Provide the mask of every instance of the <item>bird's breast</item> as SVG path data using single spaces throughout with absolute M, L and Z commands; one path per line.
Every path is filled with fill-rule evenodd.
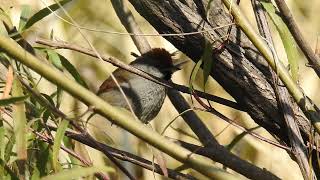
M 127 89 L 125 93 L 129 96 L 131 100 L 134 105 L 134 110 L 136 114 L 139 119 L 146 123 L 153 119 L 159 112 L 163 104 L 166 94 L 166 89 L 165 87 L 140 77 L 136 77 L 138 78 L 131 79 L 127 85 L 128 87 L 124 87 L 124 89 Z

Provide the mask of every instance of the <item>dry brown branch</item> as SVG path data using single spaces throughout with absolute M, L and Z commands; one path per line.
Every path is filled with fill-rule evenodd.
M 270 68 L 271 76 L 273 80 L 273 85 L 276 93 L 277 99 L 287 125 L 288 133 L 290 144 L 292 148 L 293 155 L 301 170 L 302 176 L 303 174 L 304 179 L 316 179 L 313 171 L 309 164 L 307 150 L 306 146 L 305 146 L 302 138 L 297 123 L 296 125 L 294 110 L 297 109 L 297 105 L 292 102 L 290 94 L 287 91 L 283 84 L 279 79 L 274 71 Z M 273 42 L 269 26 L 266 17 L 266 13 L 263 9 L 261 3 L 255 0 L 251 0 L 252 4 L 254 8 L 255 15 L 260 33 L 267 41 L 271 43 L 271 46 L 273 46 L 272 42 Z M 274 58 L 277 58 L 277 55 L 275 51 L 273 51 L 274 55 L 273 54 Z
M 314 52 L 309 44 L 305 39 L 302 34 L 289 9 L 284 0 L 275 0 L 276 3 L 280 11 L 282 17 L 287 26 L 295 40 L 307 59 L 311 66 L 319 77 L 320 77 L 320 59 Z

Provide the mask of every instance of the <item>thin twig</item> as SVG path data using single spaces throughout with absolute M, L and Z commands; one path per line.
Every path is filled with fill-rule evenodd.
M 259 167 L 255 166 L 244 160 L 236 156 L 225 149 L 225 147 L 220 145 L 207 127 L 199 118 L 196 113 L 192 111 L 185 112 L 181 115 L 192 130 L 196 134 L 203 145 L 209 149 L 211 149 L 211 153 L 208 157 L 213 160 L 225 165 L 231 169 L 251 179 L 258 177 L 265 179 L 279 179 L 278 177 L 268 171 L 260 169 Z M 189 105 L 179 93 L 179 92 L 173 90 L 169 90 L 168 93 L 171 101 L 179 113 L 180 113 L 190 108 Z
M 142 32 L 136 22 L 130 10 L 126 7 L 125 2 L 127 1 L 119 0 L 111 0 L 111 2 L 116 13 L 121 22 L 128 32 L 135 34 L 142 34 Z M 137 48 L 140 52 L 142 54 L 152 49 L 151 48 L 151 47 L 147 40 L 144 36 L 131 36 L 132 39 Z
M 320 77 L 320 59 L 314 52 L 309 44 L 303 36 L 289 9 L 284 0 L 275 0 L 276 3 L 279 10 L 281 14 L 281 16 L 288 27 L 288 28 L 295 40 L 307 59 L 309 63 L 319 77 Z
M 207 127 L 202 122 L 200 118 L 192 111 L 188 111 L 188 112 L 181 115 L 185 121 L 197 136 L 204 146 L 209 148 L 216 153 L 211 153 L 210 158 L 216 160 L 218 156 L 224 153 L 224 158 L 222 159 L 227 159 L 227 161 L 223 161 L 219 161 L 219 162 L 244 175 L 251 178 L 260 173 L 264 173 L 264 175 L 270 179 L 277 179 L 273 174 L 266 172 L 261 172 L 259 168 L 253 165 L 248 163 L 227 151 L 224 147 L 220 145 Z M 183 112 L 187 109 L 190 109 L 190 106 L 185 100 L 182 96 L 181 93 L 171 88 L 168 93 L 169 98 L 179 113 L 181 113 L 181 108 L 184 108 Z M 130 29 L 129 27 L 138 28 L 133 24 L 133 20 L 131 21 L 122 17 L 121 22 L 126 26 L 130 26 L 126 29 Z M 144 47 L 148 47 L 149 45 L 145 37 L 141 37 L 144 41 L 137 43 L 140 45 L 144 43 Z M 134 40 L 135 44 L 137 44 L 136 42 L 140 40 L 134 36 L 130 37 Z M 231 163 L 227 162 L 232 159 L 235 160 Z M 136 28 L 136 32 L 140 33 L 140 30 Z M 112 0 L 118 2 L 122 0 Z M 121 10 L 125 11 L 125 10 L 120 8 L 120 12 Z
M 250 40 L 253 44 L 260 52 L 268 63 L 272 68 L 273 70 L 277 71 L 279 77 L 287 88 L 289 92 L 306 116 L 311 122 L 317 132 L 320 133 L 320 123 L 319 121 L 320 117 L 320 113 L 319 109 L 316 104 L 314 104 L 312 100 L 306 96 L 302 90 L 298 85 L 292 78 L 287 70 L 281 61 L 276 61 L 278 60 L 273 58 L 273 54 L 264 39 L 257 33 L 255 31 L 251 24 L 247 19 L 242 12 L 239 7 L 233 4 L 228 0 L 222 0 L 227 7 L 232 6 L 232 14 L 235 18 L 237 24 L 242 30 Z
M 118 159 L 129 162 L 144 168 L 155 172 L 163 176 L 163 172 L 158 164 L 153 164 L 152 162 L 140 157 L 125 151 L 120 150 L 99 142 L 95 140 L 93 142 L 89 137 L 88 139 L 88 134 L 81 133 L 77 133 L 67 130 L 65 134 L 68 137 L 97 150 L 105 154 L 107 152 L 111 154 Z M 183 174 L 174 170 L 170 169 L 167 169 L 168 171 L 169 178 L 176 179 L 188 179 L 192 180 L 196 178 L 189 175 Z M 57 128 L 49 125 L 49 126 L 52 130 L 56 130 Z
M 169 82 L 156 77 L 146 73 L 122 62 L 113 57 L 109 57 L 102 55 L 101 54 L 101 58 L 105 61 L 110 63 L 118 67 L 123 69 L 140 76 L 144 78 L 152 81 L 158 84 L 165 86 L 165 87 L 175 89 L 181 92 L 190 94 L 190 90 L 188 87 Z M 67 49 L 72 50 L 88 55 L 92 57 L 97 57 L 93 51 L 89 49 L 71 44 L 68 43 L 63 41 L 52 41 L 40 38 L 36 40 L 37 43 L 58 49 Z M 220 97 L 199 91 L 196 90 L 196 92 L 199 97 L 207 99 L 226 106 L 239 110 L 244 111 L 246 111 L 246 109 L 237 103 Z
M 307 152 L 307 149 L 304 144 L 298 125 L 297 125 L 293 107 L 296 105 L 292 103 L 291 98 L 285 86 L 284 88 L 282 83 L 279 79 L 276 73 L 269 66 L 269 70 L 272 78 L 276 96 L 278 100 L 279 107 L 283 113 L 283 116 L 287 126 L 288 134 L 289 139 L 293 154 L 300 168 L 302 174 L 305 180 L 310 179 L 316 179 L 316 178 L 309 164 Z M 265 12 L 262 8 L 260 3 L 256 0 L 252 0 L 252 3 L 256 17 L 258 26 L 260 33 L 270 44 L 270 46 L 274 46 L 271 43 L 273 42 L 270 30 L 268 24 Z M 278 59 L 275 51 L 272 51 L 274 59 Z
M 85 130 L 80 126 L 77 124 L 75 120 L 68 117 L 61 111 L 51 104 L 37 92 L 32 89 L 26 82 L 20 80 L 26 89 L 43 105 L 52 111 L 52 113 L 53 113 L 58 116 L 69 121 L 71 125 L 75 127 L 79 132 L 87 134 Z M 131 179 L 135 179 L 135 177 L 134 177 L 121 165 L 111 154 L 105 153 L 105 154 L 119 169 Z M 95 141 L 94 138 L 93 138 L 88 134 L 87 138 L 89 138 L 93 141 Z
M 67 148 L 63 146 L 59 147 L 66 152 L 77 159 L 85 165 L 89 167 L 90 166 L 92 166 L 92 163 L 88 161 L 79 155 L 75 152 L 70 149 Z M 53 139 L 40 133 L 35 131 L 32 129 L 30 129 L 31 131 L 43 141 L 44 141 L 52 145 L 53 145 Z M 94 174 L 97 178 L 105 180 L 109 180 L 110 178 L 106 175 L 102 173 L 98 172 Z
M 3 91 L 2 96 L 1 95 L 0 99 L 3 99 L 8 98 L 11 91 L 14 76 L 13 69 L 12 65 L 9 65 L 8 68 L 8 70 L 6 74 L 5 87 Z M 1 116 L 3 111 L 2 107 L 0 107 L 0 116 Z
M 44 99 L 41 98 L 41 103 L 43 105 L 49 109 L 56 115 L 62 118 L 66 119 L 70 121 L 71 125 L 75 126 L 76 128 L 81 134 L 76 133 L 69 131 L 68 130 L 66 134 L 78 141 L 98 150 L 100 150 L 96 148 L 100 148 L 100 149 L 104 154 L 108 154 L 109 151 L 111 155 L 119 159 L 128 161 L 132 163 L 148 169 L 151 170 L 153 169 L 152 164 L 152 162 L 149 163 L 149 161 L 142 158 L 138 156 L 133 155 L 124 151 L 117 150 L 115 149 L 98 142 L 94 139 L 80 126 L 76 123 L 75 119 L 68 118 L 67 115 L 66 115 L 54 106 L 53 106 L 48 102 Z M 180 179 L 177 177 L 183 177 L 186 179 L 193 179 L 193 177 L 176 172 L 173 170 L 168 169 L 169 173 L 169 177 L 171 178 Z M 34 96 L 36 96 L 36 99 L 39 100 L 39 94 L 34 91 L 31 87 L 24 83 L 23 85 L 25 86 L 30 93 Z M 162 173 L 159 166 L 157 164 L 155 173 L 156 172 L 160 174 Z M 56 128 L 52 126 L 48 125 L 50 128 L 56 130 Z M 108 148 L 111 149 L 111 150 L 107 150 Z M 115 152 L 111 151 L 112 150 L 116 151 Z M 159 170 L 161 171 L 156 171 Z

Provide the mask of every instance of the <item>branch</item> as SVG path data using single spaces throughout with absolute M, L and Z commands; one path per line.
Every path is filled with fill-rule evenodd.
M 207 157 L 222 164 L 243 175 L 251 179 L 255 179 L 258 177 L 261 179 L 279 179 L 278 177 L 266 170 L 260 169 L 259 167 L 255 166 L 244 160 L 236 156 L 230 152 L 223 146 L 220 145 L 212 134 L 206 126 L 193 111 L 189 111 L 184 113 L 181 112 L 187 111 L 185 110 L 190 109 L 188 104 L 186 103 L 184 99 L 178 92 L 173 90 L 168 90 L 168 94 L 171 101 L 177 110 L 181 115 L 185 121 L 196 135 L 197 135 L 202 144 L 210 151 L 209 155 Z
M 116 13 L 121 22 L 128 32 L 134 34 L 142 34 L 140 29 L 135 20 L 131 12 L 125 5 L 123 0 L 112 0 L 111 2 Z M 134 43 L 137 47 L 141 54 L 142 54 L 152 49 L 151 48 L 151 47 L 147 40 L 144 36 L 131 36 L 132 39 Z
M 307 150 L 303 142 L 303 138 L 301 136 L 300 131 L 296 123 L 295 119 L 294 108 L 297 105 L 292 103 L 291 98 L 285 87 L 284 87 L 282 82 L 278 82 L 278 78 L 273 70 L 270 67 L 270 72 L 271 72 L 275 90 L 277 98 L 281 108 L 285 120 L 287 125 L 289 139 L 293 154 L 295 156 L 295 160 L 298 164 L 301 170 L 301 172 L 305 180 L 308 179 L 316 179 L 312 170 L 309 164 Z M 266 17 L 266 13 L 263 9 L 261 4 L 256 0 L 251 0 L 254 10 L 260 34 L 269 42 L 270 42 L 272 47 L 274 47 L 272 43 L 273 42 L 271 34 Z M 278 58 L 278 57 L 275 51 L 271 51 L 274 53 L 273 56 L 274 58 Z
M 278 110 L 275 92 L 272 87 L 272 80 L 268 65 L 265 60 L 242 31 L 238 30 L 232 31 L 230 35 L 230 40 L 225 49 L 213 59 L 213 67 L 211 71 L 211 75 L 237 102 L 241 107 L 245 107 L 247 111 L 254 121 L 283 142 L 290 144 L 286 131 L 286 125 L 282 115 Z M 194 1 L 192 5 L 186 4 L 187 1 L 170 0 L 164 1 L 129 0 L 135 8 L 160 34 L 167 33 L 175 34 L 193 32 L 205 32 L 201 34 L 195 34 L 188 36 L 183 35 L 169 36 L 164 37 L 177 48 L 196 62 L 202 57 L 204 46 L 204 38 L 214 45 L 223 36 L 227 33 L 225 29 L 215 29 L 215 31 L 209 31 L 216 27 L 231 23 L 230 15 L 225 10 L 225 8 L 220 1 L 212 1 L 207 15 L 204 10 L 208 5 L 203 3 L 204 1 Z M 303 115 L 299 110 L 297 118 L 298 124 L 304 138 L 308 139 L 311 126 L 309 121 Z
M 295 40 L 298 45 L 304 54 L 311 66 L 319 77 L 320 77 L 320 58 L 316 55 L 307 41 L 306 41 L 301 32 L 291 13 L 284 0 L 275 0 L 275 1 L 283 19 Z
M 68 131 L 67 130 L 66 135 L 66 136 L 77 141 L 93 148 L 105 154 L 107 152 L 111 154 L 115 157 L 124 161 L 127 161 L 149 170 L 157 173 L 163 175 L 163 173 L 159 165 L 140 157 L 124 151 L 119 150 L 98 142 L 93 142 L 87 138 L 86 134 L 79 134 Z M 171 169 L 167 169 L 169 178 L 176 179 L 191 179 L 189 180 L 195 179 L 194 177 L 177 172 L 176 171 Z M 96 145 L 98 144 L 99 146 Z
M 72 119 L 70 118 L 54 106 L 46 99 L 42 97 L 39 93 L 35 91 L 20 77 L 19 79 L 20 81 L 31 95 L 35 97 L 35 99 L 37 99 L 40 104 L 46 107 L 52 111 L 53 113 L 54 114 L 64 119 L 68 120 L 73 127 L 77 130 L 82 133 L 86 133 L 87 132 Z M 107 151 L 105 154 L 110 160 L 112 162 L 130 179 L 135 179 L 129 172 L 128 170 L 124 168 L 124 166 L 119 163 L 110 153 L 108 155 Z M 94 143 L 94 138 L 92 138 L 89 134 L 87 138 L 92 140 Z
M 80 132 L 80 134 L 69 131 L 65 132 L 67 136 L 87 145 L 102 152 L 106 155 L 111 155 L 119 159 L 128 161 L 135 164 L 150 170 L 154 170 L 153 164 L 149 161 L 129 153 L 122 151 L 118 150 L 103 144 L 94 139 L 89 133 L 76 123 L 76 120 L 81 121 L 78 119 L 74 119 L 68 118 L 68 116 L 54 106 L 46 99 L 42 97 L 39 93 L 35 91 L 28 85 L 23 81 L 21 81 L 24 86 L 40 104 L 48 109 L 55 115 L 64 119 L 68 120 L 72 126 L 76 128 L 76 130 Z M 187 179 L 193 179 L 193 177 L 175 171 L 168 168 L 169 176 L 170 178 L 179 179 L 183 177 Z M 155 172 L 162 174 L 162 171 L 157 172 L 160 168 L 156 165 Z M 58 128 L 48 125 L 49 128 L 56 131 Z M 89 163 L 84 160 L 78 159 L 86 164 Z M 51 140 L 46 142 L 52 143 Z M 66 149 L 62 147 L 63 151 Z M 36 131 L 35 133 L 39 135 Z M 48 140 L 48 138 L 44 139 Z M 73 155 L 75 154 L 70 154 Z
M 214 152 L 218 152 L 208 157 L 221 163 L 241 174 L 249 178 L 264 177 L 267 179 L 276 179 L 278 178 L 268 171 L 264 172 L 259 168 L 243 160 L 229 152 L 225 148 L 219 144 L 215 138 L 206 126 L 202 122 L 200 118 L 192 111 L 183 114 L 182 116 L 184 120 L 198 137 L 202 144 L 207 147 Z M 126 9 L 120 1 L 116 0 L 112 0 L 112 4 L 116 10 L 116 12 L 122 23 L 125 26 L 129 33 L 131 33 L 131 31 L 140 34 L 142 33 L 138 28 L 135 23 L 132 16 L 129 21 L 127 14 L 131 15 L 131 12 Z M 181 113 L 190 108 L 189 104 L 185 100 L 181 94 L 177 91 L 172 89 L 168 91 L 168 96 L 172 103 L 179 113 Z M 137 46 L 141 53 L 144 49 L 140 47 L 150 47 L 145 37 L 141 36 L 131 36 L 134 42 Z M 217 158 L 222 157 L 224 158 Z
M 92 164 L 92 163 L 88 161 L 82 157 L 80 156 L 75 152 L 63 146 L 61 146 L 61 149 L 65 151 L 67 153 L 79 160 L 81 162 L 88 167 L 93 165 Z M 53 145 L 53 139 L 33 130 L 32 128 L 31 131 L 43 141 L 48 143 L 49 144 Z M 99 173 L 95 173 L 95 176 L 100 179 L 107 180 L 111 179 L 106 175 L 103 173 L 97 172 Z
M 55 84 L 76 98 L 89 105 L 94 107 L 97 113 L 101 115 L 115 124 L 123 128 L 167 154 L 171 156 L 179 161 L 188 165 L 192 168 L 205 175 L 212 178 L 229 178 L 234 179 L 234 176 L 213 166 L 209 159 L 196 155 L 190 155 L 191 152 L 167 140 L 163 137 L 146 127 L 141 123 L 136 121 L 127 114 L 122 112 L 123 111 L 110 105 L 91 92 L 72 80 L 65 77 L 63 73 L 42 62 L 38 59 L 23 49 L 15 42 L 10 38 L 0 35 L 0 46 L 1 50 L 11 57 L 14 58 L 34 71 Z
M 297 85 L 288 72 L 282 63 L 282 62 L 277 59 L 273 58 L 273 55 L 265 41 L 261 37 L 261 36 L 256 33 L 254 29 L 249 22 L 245 17 L 237 5 L 233 4 L 230 0 L 223 0 L 224 4 L 231 9 L 231 12 L 236 21 L 237 24 L 243 31 L 257 48 L 267 61 L 268 63 L 277 74 L 295 100 L 306 116 L 311 122 L 318 134 L 320 133 L 320 115 L 319 108 L 302 92 L 301 88 Z
M 102 55 L 101 54 L 101 58 L 105 61 L 110 63 L 118 67 L 140 76 L 144 78 L 152 81 L 156 83 L 164 86 L 168 88 L 172 88 L 177 90 L 181 92 L 190 94 L 190 91 L 188 87 L 176 84 L 172 82 L 169 82 L 151 75 L 144 72 L 136 68 L 126 64 L 119 60 L 113 57 L 109 57 Z M 51 47 L 59 49 L 67 49 L 72 50 L 88 55 L 92 57 L 98 58 L 97 56 L 92 50 L 75 45 L 62 41 L 52 41 L 40 38 L 36 40 L 37 43 Z M 196 91 L 197 94 L 201 97 L 218 103 L 238 110 L 245 111 L 245 110 L 246 109 L 239 105 L 235 102 L 229 100 L 213 95 L 205 93 L 200 91 Z

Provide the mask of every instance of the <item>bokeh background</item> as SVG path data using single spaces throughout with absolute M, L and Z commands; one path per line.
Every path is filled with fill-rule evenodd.
M 139 54 L 130 37 L 126 35 L 113 34 L 107 32 L 126 32 L 116 15 L 109 0 L 103 1 L 93 0 L 89 1 L 83 0 L 75 0 L 64 7 L 80 26 L 97 30 L 103 30 L 105 33 L 82 30 L 85 36 L 101 54 L 115 57 L 127 63 L 135 59 L 129 54 L 133 52 Z M 232 152 L 256 165 L 267 169 L 284 179 L 302 179 L 298 165 L 292 160 L 285 151 L 264 142 L 257 140 L 250 136 L 245 136 L 232 148 Z M 105 119 L 97 115 L 89 120 L 88 129 L 97 139 L 120 149 L 129 151 L 152 161 L 152 154 L 157 153 L 154 149 L 117 126 L 113 126 Z M 54 39 L 66 41 L 81 46 L 90 47 L 75 27 L 65 22 L 58 17 L 66 18 L 65 14 L 58 10 L 56 14 L 52 14 L 33 26 L 33 27 L 22 35 L 33 45 L 36 38 L 48 38 L 52 32 Z M 288 0 L 287 2 L 301 30 L 311 46 L 315 48 L 320 29 L 320 21 L 318 17 L 320 9 L 320 0 L 303 1 L 297 0 Z M 92 91 L 96 91 L 104 79 L 116 68 L 105 62 L 67 50 L 57 50 L 69 59 L 81 74 Z M 222 120 L 208 113 L 198 111 L 197 113 L 222 145 L 229 145 L 242 131 L 226 123 Z M 299 83 L 306 94 L 314 100 L 316 104 L 320 104 L 319 91 L 319 79 L 312 70 L 304 65 L 308 62 L 301 56 L 299 75 Z M 55 2 L 46 0 L 22 0 L 18 1 L 8 0 L 0 0 L 0 7 L 9 11 L 14 24 L 18 24 L 22 5 L 27 4 L 31 6 L 33 13 Z M 165 133 L 166 136 L 201 145 L 186 124 L 179 116 Z M 168 99 L 166 99 L 165 104 L 156 119 L 150 124 L 156 132 L 161 132 L 168 123 L 179 115 Z M 213 103 L 214 107 L 228 117 L 238 122 L 247 129 L 259 126 L 246 114 L 224 106 Z M 61 108 L 64 112 L 71 116 L 79 115 L 86 110 L 85 106 L 64 92 Z M 101 153 L 93 149 L 77 144 L 76 148 L 78 152 L 91 159 L 95 165 L 110 163 Z M 195 64 L 191 61 L 172 77 L 174 82 L 188 86 L 192 68 Z M 211 77 L 208 82 L 206 92 L 233 100 Z M 175 47 L 161 37 L 154 36 L 147 38 L 152 47 L 163 47 L 172 52 L 176 51 Z M 132 11 L 143 33 L 157 33 L 137 12 L 127 1 L 128 6 Z M 140 179 L 153 179 L 153 173 L 128 163 L 123 163 Z M 249 0 L 241 0 L 241 7 L 251 21 L 255 25 L 254 17 Z M 40 85 L 42 92 L 48 93 L 56 91 L 55 87 L 44 79 Z M 282 60 L 286 58 L 278 35 L 274 33 L 276 48 Z M 165 155 L 168 167 L 174 168 L 182 164 Z M 262 128 L 258 128 L 254 131 L 273 140 L 271 135 Z M 201 90 L 202 73 L 198 73 L 196 87 Z M 193 105 L 189 95 L 184 96 L 194 107 L 201 107 L 196 102 Z M 121 174 L 111 175 L 116 179 L 124 179 Z M 189 58 L 178 52 L 177 58 L 186 59 Z M 63 152 L 59 160 L 64 161 Z M 161 177 L 156 175 L 157 180 Z M 203 178 L 199 173 L 198 177 Z

